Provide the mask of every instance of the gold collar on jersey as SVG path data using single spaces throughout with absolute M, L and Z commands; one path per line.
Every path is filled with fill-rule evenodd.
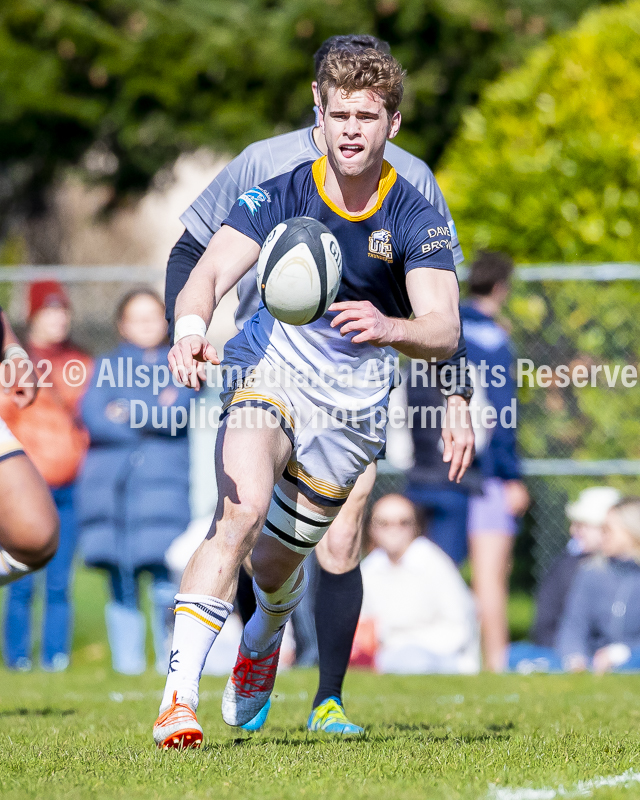
M 374 215 L 381 207 L 384 200 L 396 181 L 397 177 L 396 171 L 387 161 L 383 161 L 381 175 L 378 186 L 378 197 L 374 206 L 369 210 L 361 214 L 351 214 L 341 209 L 329 198 L 324 189 L 327 169 L 327 156 L 323 156 L 312 164 L 312 173 L 316 187 L 321 198 L 336 214 L 352 222 L 360 222 Z

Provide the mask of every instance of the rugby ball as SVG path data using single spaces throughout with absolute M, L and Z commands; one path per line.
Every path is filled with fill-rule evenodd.
M 298 326 L 307 324 L 320 318 L 327 310 L 337 295 L 342 275 L 342 256 L 337 240 L 326 226 L 311 217 L 295 217 L 278 224 L 269 234 L 262 247 L 257 266 L 257 284 L 263 304 L 274 317 L 282 322 Z

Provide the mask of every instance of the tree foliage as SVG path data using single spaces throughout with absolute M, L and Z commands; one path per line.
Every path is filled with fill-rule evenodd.
M 637 111 L 640 106 L 640 2 L 590 12 L 573 32 L 555 37 L 531 54 L 525 65 L 488 88 L 477 107 L 465 111 L 463 129 L 446 156 L 440 181 L 466 245 L 504 250 L 522 262 L 567 261 L 640 261 L 640 231 L 637 220 L 640 198 L 640 146 Z
M 524 65 L 488 88 L 475 108 L 465 112 L 463 129 L 446 154 L 439 181 L 450 204 L 467 257 L 480 247 L 506 251 L 519 262 L 640 262 L 640 229 L 637 223 L 640 200 L 640 139 L 636 114 L 640 106 L 640 1 L 590 12 L 573 31 L 555 37 L 531 54 Z M 555 370 L 548 388 L 523 388 L 520 439 L 524 452 L 531 457 L 572 457 L 581 459 L 640 458 L 640 391 L 622 384 L 621 371 L 626 365 L 638 367 L 640 356 L 640 282 L 543 281 L 535 284 L 517 283 L 508 309 L 520 356 Z M 569 365 L 571 377 L 586 366 L 590 376 L 588 387 L 565 386 L 555 369 L 560 365 Z M 611 388 L 602 369 L 591 386 L 591 369 L 606 364 L 612 377 L 618 368 L 618 376 Z
M 558 0 L 551 11 L 544 0 L 327 0 L 123 0 L 4 0 L 0 9 L 0 191 L 0 215 L 21 201 L 36 210 L 45 190 L 65 166 L 74 165 L 110 182 L 117 196 L 145 188 L 153 176 L 181 152 L 206 144 L 233 152 L 252 141 L 309 121 L 313 52 L 326 37 L 339 33 L 372 32 L 388 40 L 410 74 L 404 106 L 405 126 L 399 142 L 434 164 L 458 124 L 462 109 L 476 101 L 481 86 L 504 68 L 519 62 L 521 52 L 548 32 L 566 25 L 595 0 Z

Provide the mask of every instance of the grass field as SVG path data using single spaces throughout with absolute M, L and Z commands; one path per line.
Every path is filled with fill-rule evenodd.
M 287 800 L 295 798 L 501 798 L 495 787 L 572 787 L 595 776 L 614 776 L 640 767 L 640 699 L 636 677 L 539 677 L 395 678 L 353 673 L 349 679 L 347 705 L 352 717 L 369 728 L 366 740 L 342 742 L 307 734 L 304 727 L 315 675 L 305 669 L 280 676 L 271 717 L 264 733 L 250 735 L 227 728 L 220 718 L 221 679 L 204 679 L 200 717 L 207 739 L 202 751 L 160 754 L 153 748 L 149 729 L 155 717 L 162 680 L 154 675 L 129 678 L 116 677 L 102 667 L 83 666 L 62 675 L 3 674 L 0 710 L 0 795 L 4 798 L 167 798 L 255 798 L 259 800 Z M 597 798 L 640 797 L 640 782 L 627 787 L 596 789 Z M 506 799 L 523 797 L 507 792 Z M 542 800 L 555 796 L 533 794 Z
M 292 671 L 278 677 L 272 714 L 263 733 L 251 735 L 226 727 L 219 716 L 223 679 L 203 678 L 200 717 L 207 739 L 202 751 L 164 754 L 155 751 L 149 731 L 156 715 L 163 679 L 151 672 L 138 678 L 116 676 L 109 668 L 101 614 L 102 586 L 95 576 L 80 572 L 77 590 L 81 600 L 73 667 L 67 673 L 51 675 L 36 670 L 30 674 L 0 673 L 0 797 L 9 800 L 28 798 L 71 800 L 78 798 L 161 798 L 165 800 L 199 798 L 254 798 L 260 800 L 371 798 L 376 800 L 474 798 L 481 800 L 550 800 L 555 797 L 640 798 L 640 676 L 574 676 L 380 677 L 353 671 L 347 680 L 347 709 L 354 720 L 368 726 L 365 741 L 339 741 L 307 734 L 304 726 L 316 680 L 315 671 Z

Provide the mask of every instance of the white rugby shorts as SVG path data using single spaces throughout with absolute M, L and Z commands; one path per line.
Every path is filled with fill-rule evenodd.
M 358 477 L 379 454 L 385 443 L 387 401 L 374 407 L 362 407 L 361 403 L 353 410 L 345 409 L 342 404 L 333 404 L 328 397 L 320 401 L 317 391 L 310 391 L 304 380 L 295 380 L 283 363 L 279 371 L 274 364 L 274 353 L 256 355 L 242 332 L 225 345 L 225 355 L 222 367 L 224 384 L 221 396 L 224 418 L 232 407 L 260 407 L 273 412 L 274 426 L 279 424 L 291 442 L 293 451 L 283 476 L 308 498 L 321 505 L 339 507 L 345 502 Z M 336 400 L 345 394 L 336 392 Z

